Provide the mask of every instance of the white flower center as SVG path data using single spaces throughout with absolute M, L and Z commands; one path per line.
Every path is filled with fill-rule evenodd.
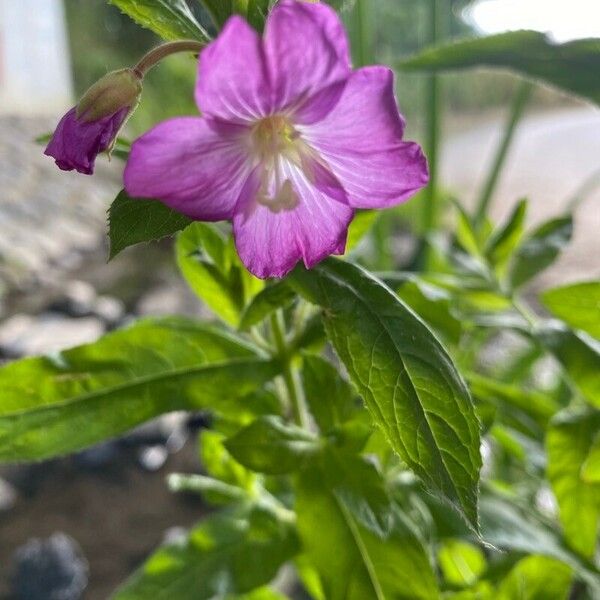
M 309 149 L 301 139 L 299 134 L 288 119 L 282 115 L 272 115 L 257 122 L 252 129 L 251 136 L 252 152 L 262 166 L 261 184 L 257 198 L 258 202 L 274 212 L 293 209 L 297 205 L 299 200 L 289 176 L 293 165 L 302 169 L 302 153 Z

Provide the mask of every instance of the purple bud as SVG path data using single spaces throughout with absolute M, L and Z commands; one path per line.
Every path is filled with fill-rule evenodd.
M 107 74 L 92 86 L 84 95 L 78 105 L 67 112 L 60 121 L 45 151 L 46 155 L 54 157 L 57 166 L 63 170 L 75 170 L 88 175 L 93 173 L 95 161 L 98 154 L 110 148 L 127 117 L 137 105 L 141 91 L 141 81 L 130 68 Z

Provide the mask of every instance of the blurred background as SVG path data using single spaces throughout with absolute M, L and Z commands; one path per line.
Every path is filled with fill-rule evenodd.
M 102 0 L 0 0 L 0 361 L 88 342 L 136 316 L 178 313 L 206 315 L 175 272 L 168 242 L 130 249 L 106 265 L 106 210 L 120 188 L 122 162 L 99 157 L 94 178 L 59 171 L 34 138 L 51 130 L 61 116 L 91 84 L 108 71 L 133 64 L 159 40 Z M 32 572 L 45 572 L 49 582 L 65 577 L 79 583 L 62 598 L 103 600 L 159 543 L 197 520 L 204 510 L 198 500 L 169 494 L 163 481 L 167 471 L 199 471 L 194 432 L 206 424 L 207 416 L 171 416 L 138 429 L 134 434 L 67 459 L 35 465 L 0 467 L 0 598 L 15 598 Z M 492 213 L 498 220 L 506 216 L 519 198 L 529 197 L 531 225 L 560 213 L 575 196 L 580 198 L 576 215 L 575 242 L 533 288 L 592 277 L 600 273 L 598 234 L 600 227 L 600 113 L 591 106 L 537 85 L 519 128 L 493 202 Z M 442 76 L 440 121 L 443 129 L 441 179 L 445 193 L 472 207 L 494 153 L 519 79 L 512 74 L 477 70 Z M 556 41 L 600 36 L 600 10 L 597 0 L 479 0 L 439 0 L 443 7 L 442 37 L 451 38 L 526 28 L 548 31 Z M 427 45 L 430 30 L 426 0 L 370 0 L 360 22 L 356 3 L 346 0 L 340 9 L 355 43 L 369 27 L 368 44 L 354 43 L 360 62 L 392 64 Z M 147 76 L 142 104 L 127 126 L 126 137 L 133 138 L 167 116 L 197 113 L 192 96 L 196 68 L 192 58 L 181 55 L 167 59 Z M 364 261 L 380 261 L 379 268 L 410 268 L 418 224 L 419 198 L 377 224 L 393 235 L 374 236 L 364 248 Z M 397 97 L 408 124 L 408 137 L 424 142 L 426 76 L 397 73 Z M 211 26 L 197 1 L 188 4 L 208 30 Z

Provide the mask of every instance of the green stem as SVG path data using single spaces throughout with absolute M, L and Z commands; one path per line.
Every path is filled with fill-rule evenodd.
M 497 150 L 492 167 L 490 171 L 477 205 L 475 220 L 476 225 L 480 226 L 483 222 L 486 215 L 509 149 L 514 138 L 517 126 L 523 114 L 533 89 L 533 84 L 524 80 L 521 83 L 512 102 L 508 118 L 501 141 Z
M 282 374 L 289 400 L 296 424 L 308 430 L 309 422 L 303 394 L 297 374 L 292 364 L 292 359 L 285 338 L 285 324 L 282 310 L 279 310 L 272 314 L 270 320 L 273 339 L 280 360 L 282 364 Z
M 143 56 L 132 69 L 141 80 L 149 70 L 164 58 L 169 55 L 181 52 L 191 52 L 198 53 L 205 47 L 204 43 L 192 40 L 177 40 L 179 41 L 168 42 L 160 45 L 152 49 Z
M 423 233 L 427 234 L 437 226 L 439 208 L 438 203 L 438 179 L 440 123 L 441 119 L 441 88 L 439 75 L 432 74 L 427 76 L 426 85 L 426 150 L 429 168 L 429 184 L 425 191 L 425 195 L 423 204 L 422 223 Z M 447 0 L 429 0 L 429 29 L 428 44 L 435 45 L 443 38 L 443 24 L 444 18 L 441 4 Z
M 356 0 L 355 15 L 356 39 L 356 46 L 357 50 L 356 55 L 356 67 L 361 67 L 371 63 L 371 33 L 369 25 L 369 14 L 366 0 Z

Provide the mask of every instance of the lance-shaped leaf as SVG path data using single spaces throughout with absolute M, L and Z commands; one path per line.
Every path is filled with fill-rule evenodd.
M 289 287 L 285 281 L 281 280 L 266 287 L 257 294 L 246 308 L 241 317 L 239 328 L 245 330 L 259 323 L 275 310 L 279 308 L 289 306 L 295 297 L 294 291 Z
M 389 599 L 434 600 L 439 598 L 439 591 L 426 553 L 415 533 L 396 515 L 393 527 L 386 538 L 382 539 L 363 525 L 347 505 L 326 484 L 319 469 L 304 471 L 300 477 L 297 493 L 296 506 L 298 529 L 307 558 L 318 573 L 325 597 L 329 600 L 385 600 Z
M 276 366 L 255 353 L 252 347 L 230 335 L 214 328 L 183 319 L 145 320 L 129 328 L 108 335 L 97 342 L 45 357 L 23 359 L 0 368 L 0 460 L 9 461 L 43 459 L 75 451 L 119 434 L 157 415 L 174 410 L 212 408 L 218 411 L 240 411 L 242 405 L 235 400 L 252 391 L 276 374 Z
M 537 331 L 537 336 L 559 361 L 566 371 L 574 387 L 593 405 L 600 408 L 600 342 L 581 332 L 570 330 L 561 323 L 556 321 L 547 323 Z
M 558 600 L 566 600 L 569 596 L 573 573 L 572 568 L 555 559 L 542 556 L 533 555 L 519 561 L 501 583 L 495 600 L 540 600 L 551 598 Z
M 543 303 L 549 311 L 572 327 L 583 331 L 600 340 L 600 281 L 588 281 L 564 286 L 551 289 L 544 292 L 541 297 Z
M 202 41 L 208 41 L 209 37 L 206 32 L 197 21 L 184 0 L 108 0 L 114 5 L 140 25 L 151 30 L 165 40 L 194 39 Z
M 330 339 L 364 400 L 376 424 L 380 427 L 390 444 L 406 463 L 420 476 L 430 490 L 438 493 L 460 511 L 473 528 L 477 529 L 477 502 L 479 471 L 481 466 L 479 425 L 468 389 L 444 348 L 423 322 L 387 287 L 360 267 L 331 258 L 309 272 L 298 267 L 291 279 L 292 285 L 310 301 L 323 307 L 325 328 Z
M 322 445 L 317 437 L 305 430 L 292 424 L 287 423 L 277 416 L 264 416 L 253 422 L 225 441 L 225 447 L 234 458 L 245 467 L 254 471 L 271 474 L 283 474 L 300 468 L 307 460 L 318 452 Z
M 598 537 L 598 524 L 600 516 L 600 484 L 583 480 L 582 469 L 593 445 L 594 437 L 600 428 L 600 412 L 591 410 L 573 413 L 565 412 L 557 415 L 548 431 L 546 441 L 548 460 L 547 474 L 552 486 L 560 508 L 560 520 L 563 526 L 565 537 L 571 546 L 583 556 L 590 558 L 594 555 Z
M 207 305 L 217 315 L 229 325 L 237 326 L 242 312 L 248 299 L 261 290 L 264 284 L 245 269 L 235 251 L 232 240 L 227 238 L 217 226 L 209 223 L 194 222 L 178 235 L 175 249 L 178 267 L 190 287 Z
M 298 549 L 297 537 L 292 526 L 265 511 L 254 510 L 247 514 L 225 513 L 213 515 L 192 530 L 185 542 L 171 544 L 157 551 L 145 564 L 114 596 L 114 600 L 204 600 L 236 597 L 266 584 L 274 578 L 282 564 L 294 556 Z
M 464 40 L 429 48 L 401 63 L 402 68 L 411 70 L 440 71 L 477 67 L 499 67 L 513 70 L 522 75 L 554 86 L 567 92 L 578 95 L 600 104 L 600 80 L 597 75 L 600 70 L 600 39 L 587 39 L 571 41 L 563 44 L 552 43 L 545 34 L 535 31 L 524 30 L 504 33 L 487 37 Z
M 571 217 L 567 216 L 545 222 L 532 232 L 522 243 L 514 255 L 510 267 L 509 279 L 512 287 L 517 288 L 531 279 L 552 264 L 571 239 L 573 230 L 573 222 Z
M 113 201 L 109 210 L 109 232 L 110 248 L 109 259 L 113 258 L 123 250 L 128 247 L 139 243 L 155 241 L 174 234 L 188 226 L 191 221 L 183 215 L 174 211 L 159 201 L 143 199 L 131 198 L 123 189 Z

